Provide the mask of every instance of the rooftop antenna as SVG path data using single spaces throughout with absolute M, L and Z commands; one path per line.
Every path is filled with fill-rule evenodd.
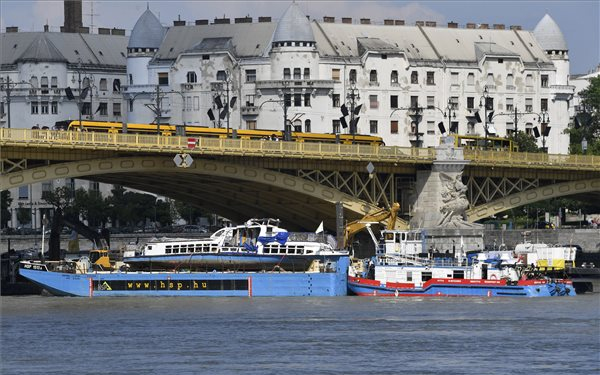
M 85 14 L 90 16 L 90 33 L 93 33 L 94 29 L 94 16 L 99 16 L 99 14 L 94 13 L 94 2 L 92 1 L 90 1 L 91 10 L 89 14 Z

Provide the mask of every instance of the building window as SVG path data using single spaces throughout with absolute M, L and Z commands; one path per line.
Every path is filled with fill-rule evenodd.
M 196 72 L 192 71 L 188 71 L 186 75 L 187 81 L 187 83 L 196 83 L 197 81 L 197 77 Z
M 58 112 L 58 102 L 54 101 L 52 102 L 51 103 L 51 114 L 57 114 Z
M 427 107 L 428 109 L 432 109 L 435 108 L 435 97 L 433 96 L 427 96 Z
M 390 122 L 390 133 L 393 134 L 397 134 L 398 132 L 398 121 L 394 120 Z
M 430 135 L 435 135 L 435 122 L 433 121 L 427 121 L 427 134 Z
M 418 96 L 411 96 L 410 99 L 410 108 L 417 108 L 418 106 Z
M 48 114 L 49 112 L 49 103 L 47 101 L 43 101 L 42 103 L 41 101 L 41 114 Z
M 540 106 L 541 111 L 547 111 L 548 109 L 548 99 L 541 99 Z
M 284 80 L 288 80 L 291 79 L 291 73 L 290 68 L 284 68 L 283 74 L 283 78 Z
M 390 98 L 390 107 L 391 109 L 395 109 L 398 108 L 398 96 L 396 95 L 391 95 Z
M 290 107 L 292 103 L 292 95 L 290 94 L 284 94 L 284 106 Z
M 114 79 L 113 82 L 113 92 L 120 92 L 121 90 L 121 86 L 120 79 Z
M 305 131 L 306 133 L 310 133 L 311 131 L 311 121 L 312 120 L 309 119 L 305 120 Z
M 467 108 L 469 109 L 473 109 L 474 107 L 474 97 L 467 97 Z
M 459 75 L 458 72 L 452 72 L 451 75 L 451 85 L 456 85 L 460 84 L 458 82 Z
M 450 97 L 449 103 L 451 107 L 451 109 L 456 110 L 460 109 L 459 108 L 459 98 L 457 97 Z
M 514 134 L 514 123 L 510 122 L 507 122 L 506 125 L 506 135 L 509 136 L 512 134 Z
M 411 74 L 411 84 L 418 84 L 418 72 L 416 71 L 412 71 Z
M 309 80 L 310 78 L 310 68 L 304 68 L 304 80 Z
M 513 98 L 506 98 L 506 110 L 509 111 L 513 111 L 514 109 L 514 107 Z
M 526 98 L 525 101 L 525 108 L 526 112 L 532 112 L 533 110 L 533 99 L 531 98 Z
M 246 95 L 246 106 L 249 107 L 253 107 L 255 102 L 255 95 Z
M 27 185 L 25 186 L 20 186 L 18 192 L 18 194 L 19 200 L 29 199 L 29 186 Z
M 199 108 L 200 106 L 200 100 L 199 96 L 194 96 L 194 110 L 197 111 L 201 108 Z
M 254 69 L 247 69 L 246 71 L 245 69 L 246 78 L 246 82 L 255 82 L 256 80 L 256 70 Z
M 334 108 L 340 107 L 340 94 L 332 94 L 332 104 Z
M 53 190 L 53 182 L 51 181 L 47 181 L 49 182 L 43 182 L 41 187 L 42 189 L 42 199 L 48 199 L 51 191 Z
M 218 70 L 217 73 L 216 77 L 217 81 L 226 81 L 227 79 L 227 75 L 225 71 L 223 70 Z
M 129 84 L 132 85 L 133 85 L 133 78 L 132 74 L 129 74 Z
M 107 91 L 107 79 L 103 78 L 101 78 L 99 84 L 99 89 L 102 91 Z
M 332 80 L 339 81 L 340 79 L 340 69 L 335 68 L 337 69 L 332 69 Z
M 351 69 L 349 75 L 349 81 L 352 83 L 356 83 L 356 79 L 357 75 L 356 69 Z
M 99 184 L 98 182 L 90 181 L 89 184 L 89 189 L 90 193 L 92 193 L 98 195 L 100 194 Z
M 371 83 L 375 83 L 378 82 L 377 73 L 377 71 L 375 70 L 371 70 L 370 73 L 370 81 Z
M 508 74 L 507 77 L 507 88 L 511 88 L 514 84 L 514 76 L 512 74 Z
M 434 72 L 430 71 L 428 72 L 427 73 L 427 85 L 435 85 Z
M 526 77 L 526 86 L 533 86 L 533 76 L 531 74 L 527 74 Z
M 113 104 L 113 115 L 116 116 L 121 116 L 121 103 L 116 102 L 114 103 Z
M 370 133 L 373 134 L 377 134 L 378 132 L 378 121 L 376 120 L 370 120 Z
M 548 75 L 541 75 L 541 87 L 546 87 L 544 88 L 548 87 Z
M 294 68 L 294 72 L 293 75 L 294 73 L 293 79 L 296 80 L 301 80 L 301 69 L 299 68 Z
M 474 85 L 474 75 L 473 73 L 469 73 L 467 76 L 467 85 L 471 86 Z
M 257 121 L 255 120 L 247 120 L 246 123 L 246 128 L 249 130 L 255 130 L 257 126 Z
M 39 112 L 38 102 L 31 102 L 31 114 L 38 114 Z
M 91 115 L 91 103 L 87 102 L 84 102 L 82 106 L 82 115 L 86 115 L 87 116 Z
M 210 60 L 210 55 L 202 55 L 202 60 Z
M 393 84 L 397 84 L 398 82 L 398 71 L 394 70 L 391 73 L 391 83 Z
M 300 119 L 296 119 L 293 124 L 293 131 L 296 132 L 302 132 L 302 121 Z
M 494 108 L 494 103 L 493 105 L 494 99 L 495 98 L 489 98 L 489 97 L 485 99 L 485 108 L 488 110 L 493 110 Z
M 48 87 L 49 89 L 49 81 L 47 76 L 43 76 L 42 78 L 41 76 L 41 86 L 40 84 L 42 94 L 48 94 L 49 92 Z
M 304 106 L 306 107 L 310 107 L 311 105 L 311 94 L 309 93 L 305 93 L 304 96 Z
M 51 88 L 54 89 L 58 88 L 57 77 L 51 77 Z
M 373 109 L 377 109 L 378 107 L 378 100 L 377 95 L 371 95 L 369 96 L 370 108 Z
M 492 86 L 490 85 L 494 85 L 494 78 L 492 73 L 490 73 L 487 75 L 487 79 L 486 84 Z
M 332 131 L 335 135 L 336 134 L 340 133 L 340 120 L 332 120 Z
M 98 111 L 99 111 L 101 116 L 106 116 L 108 114 L 108 110 L 107 107 L 108 107 L 106 102 L 102 102 L 99 104 Z
M 158 73 L 158 84 L 161 85 L 167 85 L 169 84 L 169 80 L 168 73 Z
M 299 107 L 303 106 L 302 105 L 302 94 L 294 94 L 294 106 Z

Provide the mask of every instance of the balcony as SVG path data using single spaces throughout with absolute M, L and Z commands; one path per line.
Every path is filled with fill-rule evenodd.
M 201 89 L 202 85 L 201 83 L 180 83 L 181 91 L 185 92 L 188 91 L 196 91 Z
M 255 116 L 259 114 L 259 108 L 253 104 L 251 104 L 247 103 L 246 106 L 242 106 L 241 108 L 241 112 L 242 116 Z
M 550 88 L 552 93 L 555 97 L 554 99 L 563 100 L 570 100 L 573 95 L 574 95 L 575 91 L 575 86 L 571 85 L 550 85 L 549 88 Z
M 266 80 L 258 81 L 255 82 L 257 90 L 266 89 L 278 89 L 297 88 L 301 89 L 305 88 L 310 89 L 333 89 L 334 85 L 337 81 L 331 80 Z

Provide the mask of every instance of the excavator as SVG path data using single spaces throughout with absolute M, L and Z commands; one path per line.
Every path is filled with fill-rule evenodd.
M 397 214 L 400 209 L 400 204 L 396 202 L 392 204 L 391 209 L 382 209 L 366 215 L 362 218 L 351 222 L 346 225 L 343 241 L 342 248 L 345 248 L 351 244 L 355 234 L 367 228 L 368 232 L 376 245 L 378 242 L 369 225 L 374 224 L 388 220 L 387 221 L 386 229 L 391 230 L 395 228 L 397 219 Z

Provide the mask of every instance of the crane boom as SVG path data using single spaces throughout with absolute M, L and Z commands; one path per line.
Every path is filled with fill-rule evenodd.
M 399 203 L 395 202 L 390 209 L 382 209 L 366 215 L 362 218 L 349 223 L 346 226 L 344 236 L 344 240 L 342 248 L 345 248 L 351 241 L 355 234 L 374 223 L 382 222 L 387 220 L 386 230 L 394 229 L 398 212 L 400 208 Z

